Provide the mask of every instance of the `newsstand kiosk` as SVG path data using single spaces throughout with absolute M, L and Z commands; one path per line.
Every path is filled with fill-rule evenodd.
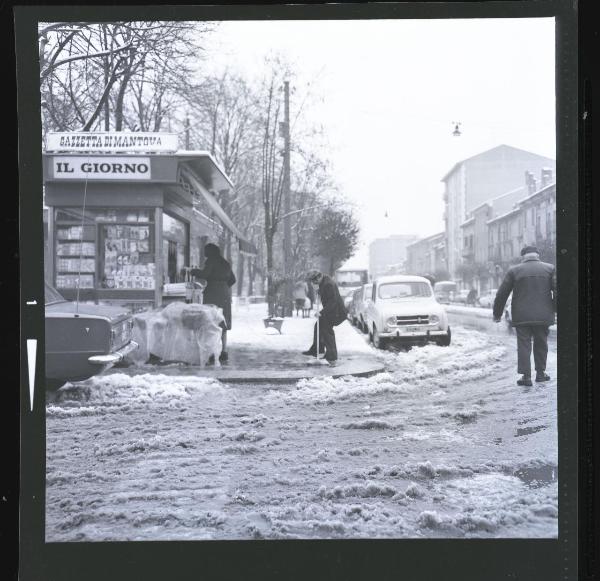
M 225 227 L 239 240 L 240 251 L 251 253 L 255 251 L 218 203 L 216 194 L 230 191 L 234 186 L 209 153 L 200 151 L 179 151 L 177 134 L 153 133 L 116 133 L 52 133 L 47 136 L 47 146 L 43 156 L 45 203 L 48 208 L 48 272 L 52 283 L 67 300 L 75 300 L 79 285 L 79 300 L 126 305 L 134 311 L 161 306 L 165 297 L 164 285 L 183 281 L 179 277 L 182 266 L 200 265 L 204 245 L 219 238 Z

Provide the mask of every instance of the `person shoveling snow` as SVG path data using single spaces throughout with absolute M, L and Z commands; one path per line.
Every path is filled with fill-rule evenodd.
M 335 365 L 338 358 L 334 327 L 344 322 L 347 318 L 347 311 L 336 284 L 332 278 L 318 271 L 309 271 L 307 277 L 310 283 L 318 287 L 317 304 L 317 315 L 318 319 L 314 327 L 313 342 L 310 348 L 302 353 L 305 355 L 318 357 L 318 353 L 324 353 L 323 357 L 331 366 Z M 318 303 L 322 302 L 322 308 L 319 313 Z

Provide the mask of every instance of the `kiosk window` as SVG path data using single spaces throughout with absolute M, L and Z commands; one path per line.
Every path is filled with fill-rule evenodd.
M 152 290 L 155 286 L 154 237 L 154 228 L 149 225 L 139 225 L 135 226 L 122 224 L 102 225 L 102 247 L 103 251 L 102 284 L 103 288 Z
M 189 227 L 186 223 L 171 216 L 165 213 L 163 216 L 163 271 L 166 278 L 165 282 L 170 283 L 178 282 L 180 270 L 189 262 Z
M 78 288 L 87 289 L 94 288 L 96 280 L 96 228 L 93 212 L 87 211 L 84 216 L 82 210 L 75 208 L 67 208 L 56 211 L 56 232 L 55 236 L 56 260 L 56 269 L 55 286 L 59 289 L 74 289 Z
M 56 210 L 56 287 L 63 289 L 83 288 L 154 289 L 155 276 L 153 211 L 149 209 L 110 209 L 100 208 L 86 209 L 85 216 L 81 208 L 61 208 Z

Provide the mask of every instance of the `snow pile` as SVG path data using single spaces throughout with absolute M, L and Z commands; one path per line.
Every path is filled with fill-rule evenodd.
M 388 373 L 384 372 L 369 378 L 363 378 L 351 376 L 346 376 L 336 379 L 329 376 L 323 376 L 300 380 L 296 386 L 297 390 L 283 394 L 272 394 L 268 397 L 275 397 L 289 402 L 327 404 L 346 400 L 351 401 L 358 398 L 366 398 L 383 394 L 404 394 L 409 392 L 414 388 L 407 383 L 397 383 L 393 381 L 392 376 Z
M 144 312 L 134 316 L 133 340 L 140 346 L 129 357 L 135 364 L 144 364 L 152 355 L 164 361 L 178 361 L 196 365 L 205 365 L 212 354 L 217 361 L 221 351 L 221 330 L 220 323 L 224 321 L 222 310 L 213 306 L 198 304 L 188 304 L 181 302 L 174 302 L 162 309 Z
M 92 377 L 85 381 L 72 384 L 68 383 L 57 391 L 56 398 L 58 402 L 67 403 L 72 407 L 47 406 L 48 417 L 61 417 L 95 415 L 106 413 L 112 408 L 121 408 L 125 405 L 132 405 L 136 407 L 144 407 L 150 403 L 169 404 L 174 405 L 195 395 L 222 394 L 227 391 L 224 385 L 212 378 L 188 376 L 167 376 L 160 374 L 143 374 L 131 376 L 121 373 L 114 373 Z M 79 401 L 86 405 L 75 406 Z
M 361 498 L 390 497 L 396 495 L 398 491 L 392 486 L 380 483 L 370 481 L 365 484 L 355 484 L 344 486 L 337 486 L 331 489 L 321 486 L 318 492 L 319 496 L 329 499 L 336 498 L 340 498 L 357 497 Z
M 467 381 L 474 380 L 489 374 L 502 367 L 500 363 L 506 354 L 506 347 L 499 339 L 474 331 L 467 331 L 463 329 L 456 329 L 453 335 L 453 342 L 450 347 L 442 348 L 432 345 L 414 348 L 407 352 L 382 352 L 378 355 L 384 362 L 387 369 L 393 372 L 394 379 L 399 380 L 413 379 L 426 380 L 431 384 L 431 379 L 442 380 L 439 385 L 444 386 L 443 378 L 460 372 L 462 380 Z
M 388 422 L 379 420 L 367 420 L 359 422 L 351 422 L 340 426 L 345 429 L 364 429 L 368 430 L 377 429 L 393 429 L 395 426 Z

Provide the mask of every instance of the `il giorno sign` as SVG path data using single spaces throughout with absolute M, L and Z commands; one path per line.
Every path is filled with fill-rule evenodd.
M 118 156 L 103 156 L 56 156 L 52 158 L 52 175 L 54 179 L 101 180 L 151 180 L 151 165 L 149 157 Z
M 160 152 L 174 152 L 178 150 L 178 135 L 174 133 L 122 132 L 98 132 L 94 133 L 86 132 L 49 132 L 46 137 L 46 152 L 66 151 L 81 152 L 137 152 L 141 153 Z

